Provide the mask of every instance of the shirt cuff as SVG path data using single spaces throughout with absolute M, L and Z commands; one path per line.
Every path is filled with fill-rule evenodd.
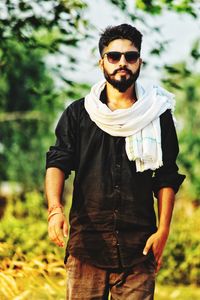
M 160 189 L 165 187 L 169 187 L 173 188 L 174 192 L 177 193 L 186 176 L 181 174 L 175 173 L 177 174 L 172 173 L 174 174 L 166 174 L 158 177 L 154 177 L 153 180 L 153 191 L 156 198 Z

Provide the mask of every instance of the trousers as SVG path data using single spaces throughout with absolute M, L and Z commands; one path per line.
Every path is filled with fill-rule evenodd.
M 66 296 L 66 300 L 109 300 L 107 299 L 116 300 L 154 300 L 155 276 L 156 263 L 152 259 L 148 259 L 131 267 L 117 270 L 112 270 L 102 269 L 84 262 L 82 262 L 78 259 L 70 255 L 68 258 L 66 265 L 67 277 Z

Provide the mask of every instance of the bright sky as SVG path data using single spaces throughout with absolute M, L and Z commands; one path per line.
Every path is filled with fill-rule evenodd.
M 152 82 L 159 81 L 160 71 L 158 71 L 153 67 L 155 64 L 160 65 L 166 63 L 170 64 L 182 60 L 187 60 L 189 52 L 191 46 L 198 37 L 200 37 L 200 20 L 196 20 L 190 16 L 167 12 L 161 16 L 157 17 L 152 17 L 148 15 L 144 16 L 151 25 L 161 26 L 163 37 L 171 41 L 165 54 L 158 58 L 149 57 L 148 50 L 151 49 L 155 42 L 155 35 L 151 31 L 147 32 L 144 26 L 138 21 L 133 24 L 125 17 L 121 11 L 116 8 L 114 10 L 112 5 L 106 0 L 97 1 L 95 0 L 87 0 L 89 7 L 86 15 L 99 32 L 109 25 L 117 25 L 123 23 L 129 23 L 135 26 L 143 33 L 142 56 L 144 61 L 148 61 L 150 64 L 149 68 L 142 71 L 140 77 L 141 80 L 148 84 Z M 99 58 L 98 50 L 92 54 L 91 49 L 98 46 L 99 35 L 94 32 L 94 39 L 89 43 L 81 43 L 80 48 L 78 51 L 80 59 L 80 63 L 78 68 L 79 72 L 68 73 L 69 78 L 75 81 L 87 81 L 91 84 L 103 78 L 103 76 L 100 70 L 96 64 Z M 162 41 L 162 35 L 158 40 Z

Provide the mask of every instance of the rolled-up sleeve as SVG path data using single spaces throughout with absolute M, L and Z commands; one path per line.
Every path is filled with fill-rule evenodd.
M 69 106 L 63 113 L 61 117 L 58 122 L 55 132 L 56 136 L 56 141 L 55 145 L 50 147 L 49 150 L 46 155 L 46 169 L 51 167 L 55 167 L 61 169 L 65 174 L 65 178 L 66 180 L 71 172 L 71 171 L 75 169 L 75 139 L 76 125 L 74 116 L 71 107 Z
M 176 161 L 179 151 L 177 136 L 172 115 L 170 110 L 168 110 L 160 116 L 161 133 L 162 148 L 163 160 L 163 166 L 156 170 L 154 174 L 153 181 L 153 190 L 156 197 L 157 197 L 158 192 L 161 188 L 165 187 L 169 187 L 173 188 L 174 192 L 177 193 L 181 184 L 185 180 L 185 175 L 179 174 L 178 171 L 178 167 Z

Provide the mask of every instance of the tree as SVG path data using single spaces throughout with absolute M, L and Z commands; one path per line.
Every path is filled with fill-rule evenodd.
M 0 5 L 0 45 L 1 53 L 0 57 L 1 61 L 1 68 L 6 67 L 7 59 L 7 46 L 8 42 L 14 40 L 21 44 L 30 51 L 37 49 L 41 49 L 45 50 L 46 55 L 53 54 L 63 54 L 67 48 L 76 47 L 80 40 L 87 38 L 88 34 L 87 33 L 88 23 L 83 14 L 87 4 L 80 0 L 11 0 L 4 0 Z M 69 67 L 75 64 L 76 60 L 73 54 L 69 54 L 64 57 L 68 62 Z M 57 72 L 59 69 L 58 65 Z
M 52 141 L 52 128 L 58 113 L 64 105 L 64 97 L 69 94 L 72 96 L 75 94 L 70 87 L 77 90 L 76 86 L 67 78 L 63 78 L 68 85 L 66 89 L 57 90 L 49 68 L 46 63 L 46 57 L 50 54 L 58 54 L 63 52 L 62 46 L 71 47 L 76 47 L 79 40 L 87 36 L 86 32 L 87 22 L 82 16 L 82 12 L 86 6 L 82 1 L 76 0 L 67 1 L 63 0 L 34 0 L 30 1 L 20 0 L 5 0 L 0 5 L 0 79 L 0 94 L 1 98 L 0 107 L 0 122 L 1 126 L 0 137 L 0 180 L 13 180 L 22 183 L 25 189 L 36 188 L 42 189 L 43 185 L 43 178 L 45 166 L 45 153 Z M 75 62 L 73 55 L 67 57 L 70 68 Z M 55 70 L 59 73 L 59 65 Z
M 187 197 L 194 201 L 195 205 L 200 205 L 200 180 L 199 176 L 200 162 L 200 138 L 199 134 L 200 122 L 200 106 L 199 102 L 200 96 L 200 73 L 194 71 L 197 63 L 198 55 L 196 54 L 200 52 L 198 48 L 199 43 L 196 43 L 191 52 L 193 58 L 188 65 L 184 62 L 178 63 L 170 67 L 165 68 L 163 82 L 166 87 L 176 94 L 177 105 L 176 112 L 179 122 L 179 139 L 181 151 L 179 157 L 180 165 L 187 176 L 187 180 L 184 186 Z
M 185 14 L 189 15 L 195 19 L 199 18 L 199 12 L 198 3 L 194 0 L 181 0 L 177 1 L 169 0 L 137 0 L 133 1 L 125 0 L 107 0 L 112 4 L 122 10 L 123 13 L 127 16 L 128 20 L 133 21 L 131 22 L 139 21 L 144 29 L 145 34 L 152 36 L 153 40 L 155 41 L 154 44 L 149 51 L 149 55 L 150 57 L 154 56 L 158 57 L 167 50 L 168 46 L 170 42 L 163 37 L 162 33 L 162 29 L 159 25 L 153 26 L 149 16 L 154 17 L 160 15 L 166 11 L 170 12 L 174 12 L 178 15 Z M 149 62 L 145 62 L 146 66 Z
M 1 143 L 1 151 L 0 156 L 2 161 L 0 174 L 1 180 L 7 180 L 23 182 L 24 186 L 34 187 L 35 186 L 41 187 L 42 183 L 41 176 L 41 171 L 44 166 L 44 161 L 43 157 L 45 152 L 45 146 L 50 138 L 51 128 L 52 123 L 58 110 L 61 105 L 61 96 L 55 91 L 53 81 L 47 73 L 45 66 L 41 59 L 42 57 L 41 53 L 37 50 L 29 52 L 23 45 L 11 40 L 7 45 L 7 56 L 8 60 L 6 69 L 1 73 L 0 86 L 0 92 L 2 101 L 0 105 Z
M 132 7 L 136 10 L 141 10 L 154 15 L 161 14 L 163 10 L 167 9 L 168 10 L 172 10 L 178 13 L 186 13 L 191 15 L 196 18 L 197 16 L 195 5 L 196 0 L 182 0 L 178 1 L 168 0 L 137 0 L 131 3 L 130 1 L 124 0 L 108 0 L 112 3 L 117 6 L 124 11 L 128 12 L 132 18 L 138 18 L 137 17 L 137 13 L 135 17 L 134 16 L 133 14 L 129 13 L 129 8 Z

